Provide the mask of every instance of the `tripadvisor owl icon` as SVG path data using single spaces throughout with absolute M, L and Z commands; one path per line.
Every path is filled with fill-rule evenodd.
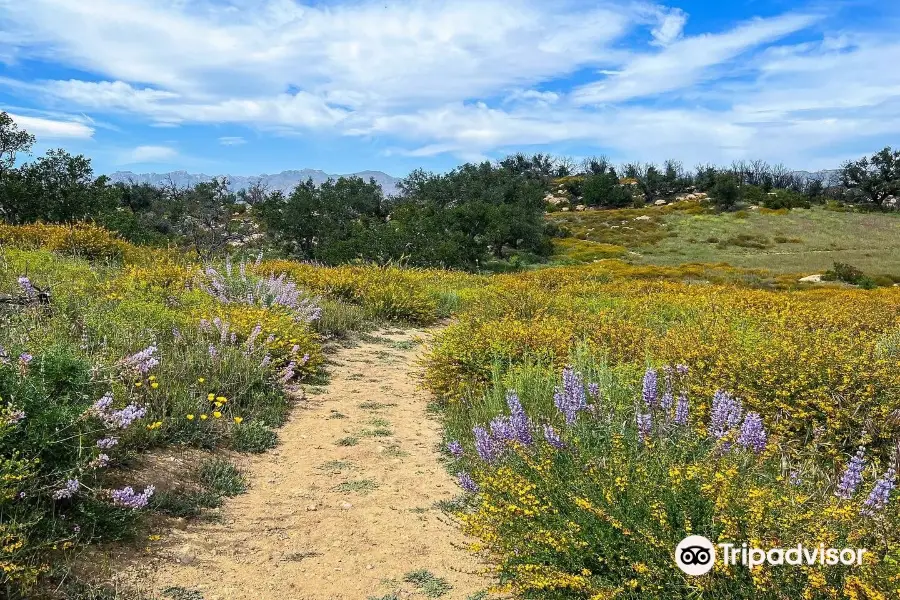
M 688 575 L 697 576 L 705 574 L 713 568 L 716 557 L 715 548 L 711 541 L 702 536 L 692 535 L 683 539 L 675 549 L 675 559 L 679 568 Z

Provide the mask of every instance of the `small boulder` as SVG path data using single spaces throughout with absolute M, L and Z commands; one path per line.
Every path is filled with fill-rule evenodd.
M 638 221 L 650 221 L 652 218 L 648 215 L 642 215 L 637 217 L 633 220 Z
M 662 206 L 667 204 L 666 200 L 662 199 L 659 199 L 653 203 L 656 206 Z
M 799 282 L 812 283 L 820 283 L 823 279 L 823 274 L 811 274 L 813 275 L 806 276 L 798 280 Z

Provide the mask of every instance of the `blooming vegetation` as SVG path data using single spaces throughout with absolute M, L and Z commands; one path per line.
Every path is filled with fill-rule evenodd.
M 701 403 L 680 389 L 687 378 L 687 366 L 665 367 L 665 381 L 659 381 L 657 369 L 647 368 L 640 393 L 619 386 L 609 372 L 592 365 L 590 371 L 603 374 L 610 387 L 601 392 L 573 367 L 566 367 L 552 397 L 531 397 L 532 415 L 524 410 L 517 391 L 506 390 L 508 413 L 493 417 L 488 428 L 479 423 L 464 431 L 465 418 L 452 420 L 461 439 L 451 442 L 452 467 L 468 500 L 458 514 L 465 531 L 476 539 L 471 548 L 496 562 L 500 591 L 527 598 L 664 598 L 687 597 L 734 598 L 895 598 L 900 574 L 895 558 L 900 544 L 898 500 L 891 498 L 897 476 L 893 466 L 874 476 L 877 463 L 865 460 L 862 448 L 848 463 L 839 479 L 833 475 L 839 466 L 813 458 L 786 458 L 758 412 L 743 412 L 741 400 L 723 391 L 716 392 L 711 412 L 704 418 L 680 418 L 690 410 L 662 401 L 668 394 L 680 394 L 683 405 Z M 816 565 L 799 570 L 777 567 L 755 571 L 718 564 L 710 574 L 695 579 L 682 574 L 672 556 L 678 542 L 690 534 L 766 548 L 808 546 L 867 548 L 870 553 L 862 566 L 852 570 Z

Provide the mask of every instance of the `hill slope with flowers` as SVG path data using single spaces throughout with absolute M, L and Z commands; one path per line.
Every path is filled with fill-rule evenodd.
M 452 314 L 453 320 L 433 341 L 422 360 L 424 384 L 437 395 L 447 440 L 445 460 L 466 493 L 446 507 L 475 541 L 470 545 L 498 574 L 497 590 L 524 598 L 889 598 L 897 595 L 900 558 L 897 504 L 893 499 L 900 403 L 900 289 L 798 284 L 795 278 L 719 265 L 639 266 L 608 258 L 592 264 L 489 276 L 435 270 L 366 266 L 329 267 L 248 257 L 200 265 L 180 254 L 131 246 L 100 228 L 0 225 L 0 281 L 3 360 L 0 366 L 3 544 L 0 557 L 8 596 L 65 574 L 66 556 L 85 544 L 136 536 L 149 513 L 180 515 L 240 489 L 240 478 L 219 463 L 203 463 L 193 496 L 154 480 L 133 465 L 142 457 L 171 447 L 259 452 L 271 447 L 290 409 L 290 389 L 322 378 L 326 341 L 380 322 L 429 324 Z M 866 546 L 870 558 L 858 568 L 753 571 L 722 567 L 699 579 L 686 578 L 672 562 L 672 548 L 688 532 L 765 544 L 829 543 Z

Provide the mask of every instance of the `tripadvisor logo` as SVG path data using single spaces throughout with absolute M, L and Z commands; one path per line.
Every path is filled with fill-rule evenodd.
M 846 548 L 842 549 L 828 548 L 823 544 L 813 547 L 806 547 L 801 544 L 790 548 L 773 548 L 766 550 L 749 546 L 745 543 L 738 545 L 734 543 L 720 543 L 716 545 L 703 536 L 691 535 L 682 540 L 675 549 L 675 562 L 684 573 L 694 576 L 703 575 L 712 569 L 717 559 L 717 547 L 721 552 L 721 560 L 726 565 L 743 565 L 752 569 L 763 564 L 774 565 L 791 565 L 795 566 L 816 564 L 829 566 L 842 565 L 861 565 L 866 549 Z
M 675 556 L 676 562 L 680 569 L 688 575 L 697 576 L 705 574 L 713 568 L 716 556 L 716 551 L 715 547 L 710 540 L 702 536 L 696 535 L 691 535 L 682 540 L 676 548 Z

